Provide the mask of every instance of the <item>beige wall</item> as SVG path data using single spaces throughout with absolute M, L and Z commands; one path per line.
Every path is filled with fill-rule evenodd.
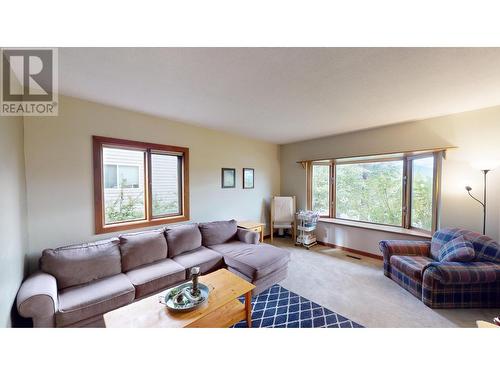
M 43 248 L 93 240 L 111 235 L 94 236 L 93 201 L 92 151 L 91 135 L 95 135 L 190 147 L 190 194 L 191 220 L 196 222 L 225 219 L 267 220 L 266 205 L 273 194 L 280 193 L 279 157 L 279 149 L 277 145 L 184 124 L 104 105 L 67 97 L 60 97 L 59 116 L 41 118 L 25 117 L 26 178 L 28 191 L 29 247 L 32 265 Z M 221 167 L 237 168 L 237 187 L 233 189 L 220 189 Z M 242 189 L 242 167 L 255 168 L 255 189 Z
M 25 258 L 27 247 L 26 202 L 26 194 L 23 141 L 23 117 L 0 117 L 0 179 L 1 183 L 0 206 L 0 327 L 6 327 L 11 325 L 10 316 L 17 292 L 25 273 Z
M 457 145 L 457 149 L 448 151 L 446 160 L 443 161 L 442 192 L 441 227 L 456 226 L 478 231 L 482 231 L 482 209 L 480 205 L 468 197 L 464 188 L 464 184 L 471 184 L 474 193 L 482 199 L 482 173 L 471 166 L 471 162 L 484 159 L 493 159 L 500 160 L 500 106 L 430 119 L 405 123 L 302 142 L 294 143 L 281 146 L 281 193 L 297 195 L 298 207 L 304 207 L 306 200 L 306 189 L 305 170 L 295 161 L 311 159 L 331 158 L 363 154 L 370 154 Z M 378 253 L 376 240 L 371 231 L 330 225 L 324 231 L 324 238 L 343 246 Z M 488 205 L 487 234 L 498 240 L 500 231 L 500 168 L 488 174 Z

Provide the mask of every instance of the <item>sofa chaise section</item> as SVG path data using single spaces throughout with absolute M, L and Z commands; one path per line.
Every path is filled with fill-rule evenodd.
M 204 244 L 213 250 L 221 254 L 228 269 L 239 276 L 252 283 L 257 287 L 251 292 L 256 295 L 280 281 L 284 280 L 287 276 L 288 263 L 290 259 L 289 251 L 266 244 L 259 244 L 259 233 L 244 230 L 237 227 L 236 221 L 233 220 L 228 222 L 216 222 L 200 224 L 200 229 L 204 237 Z

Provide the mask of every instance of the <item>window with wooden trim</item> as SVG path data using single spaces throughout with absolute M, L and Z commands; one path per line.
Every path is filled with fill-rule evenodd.
M 443 150 L 433 152 L 421 152 L 376 156 L 369 156 L 308 162 L 308 208 L 318 212 L 324 217 L 374 224 L 386 225 L 419 230 L 430 233 L 437 229 L 437 223 L 440 173 Z
M 189 170 L 189 149 L 183 147 L 155 144 L 95 136 L 93 136 L 95 229 L 96 234 L 189 220 L 189 184 L 188 180 Z

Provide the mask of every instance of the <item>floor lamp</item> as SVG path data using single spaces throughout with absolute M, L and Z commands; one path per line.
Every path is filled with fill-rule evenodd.
M 469 196 L 482 205 L 483 209 L 483 235 L 485 235 L 486 229 L 486 211 L 487 207 L 486 203 L 487 203 L 486 197 L 487 187 L 487 174 L 497 166 L 497 163 L 485 163 L 477 164 L 481 167 L 479 167 L 483 173 L 484 177 L 483 196 L 483 201 L 481 201 L 472 195 L 471 191 L 473 187 L 469 186 L 465 186 L 466 191 L 468 192 Z

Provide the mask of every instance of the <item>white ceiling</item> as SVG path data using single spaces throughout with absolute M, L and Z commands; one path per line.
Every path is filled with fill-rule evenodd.
M 405 121 L 476 109 L 500 104 L 500 48 L 216 48 L 60 48 L 59 53 L 59 77 L 60 93 L 185 122 L 201 126 L 230 132 L 281 144 Z

